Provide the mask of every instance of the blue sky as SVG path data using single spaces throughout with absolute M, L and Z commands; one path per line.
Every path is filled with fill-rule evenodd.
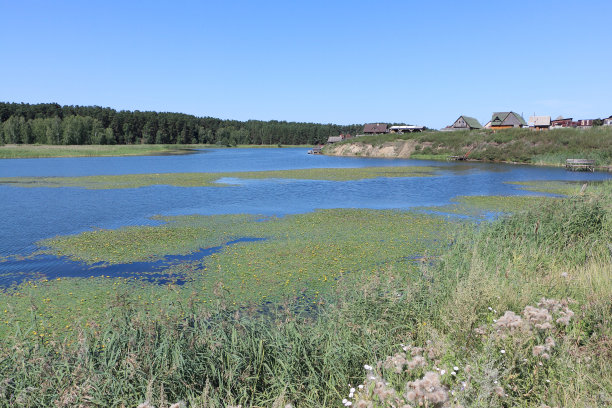
M 168 111 L 239 120 L 279 120 L 342 124 L 376 122 L 402 122 L 439 128 L 452 123 L 459 115 L 474 116 L 484 124 L 494 111 L 512 110 L 527 116 L 534 114 L 588 118 L 612 116 L 612 2 L 607 0 L 490 2 L 486 1 L 223 1 L 30 1 L 0 0 L 0 101 L 108 106 L 117 109 Z

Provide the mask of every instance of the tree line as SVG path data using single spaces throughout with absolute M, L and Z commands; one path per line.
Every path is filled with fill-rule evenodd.
M 363 125 L 342 125 L 276 121 L 262 121 L 252 120 L 246 121 L 226 120 L 210 117 L 199 117 L 187 114 L 163 112 L 115 110 L 107 107 L 60 105 L 56 103 L 27 104 L 23 103 L 0 103 L 0 144 L 48 144 L 59 145 L 102 144 L 218 144 L 230 146 L 241 144 L 263 145 L 272 144 L 315 144 L 324 143 L 328 137 L 346 133 L 355 134 L 362 131 Z

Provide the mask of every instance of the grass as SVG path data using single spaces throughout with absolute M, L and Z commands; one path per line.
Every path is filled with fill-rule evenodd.
M 217 187 L 231 185 L 227 182 L 220 182 L 219 179 L 226 178 L 251 179 L 269 179 L 273 178 L 286 179 L 299 179 L 345 181 L 386 177 L 421 177 L 433 175 L 437 168 L 425 166 L 406 166 L 404 167 L 375 167 L 353 168 L 322 168 L 272 171 L 236 172 L 210 173 L 179 173 L 137 174 L 94 176 L 70 177 L 10 177 L 0 178 L 0 183 L 18 187 L 77 187 L 91 189 L 102 189 L 135 188 L 156 185 L 168 185 L 184 187 Z
M 269 240 L 229 247 L 207 263 L 211 271 L 220 271 L 207 299 L 202 299 L 202 280 L 179 287 L 173 285 L 157 286 L 135 280 L 104 278 L 32 282 L 3 292 L 0 355 L 0 406 L 133 406 L 145 401 L 162 408 L 182 400 L 192 407 L 251 406 L 339 406 L 344 398 L 359 406 L 397 406 L 396 399 L 421 399 L 423 405 L 433 407 L 435 392 L 447 405 L 494 407 L 519 406 L 608 406 L 612 401 L 612 334 L 611 285 L 612 182 L 589 186 L 583 194 L 564 199 L 548 198 L 489 224 L 460 226 L 433 216 L 418 225 L 420 214 L 367 210 L 331 210 L 257 223 L 250 219 L 172 218 L 159 229 L 190 225 L 222 225 L 242 236 L 267 236 Z M 260 288 L 279 288 L 284 280 L 276 280 L 277 273 L 294 273 L 304 277 L 295 295 L 274 302 L 248 301 L 248 294 Z M 540 314 L 553 316 L 549 325 L 536 328 L 536 318 L 523 313 L 529 306 L 545 310 Z M 521 318 L 520 329 L 512 330 L 499 324 L 508 310 Z M 405 260 L 421 248 L 435 256 L 415 263 Z M 421 394 L 416 384 L 434 379 L 434 391 Z M 318 278 L 337 273 L 326 291 Z M 251 275 L 242 292 L 233 290 L 247 274 Z M 556 320 L 570 310 L 573 314 L 567 324 Z M 549 347 L 546 356 L 534 352 L 539 345 Z M 501 200 L 476 198 L 482 206 Z M 135 230 L 123 239 L 133 239 L 141 233 Z M 420 364 L 407 364 L 420 355 Z M 52 324 L 60 316 L 62 327 Z M 197 241 L 197 235 L 183 242 Z
M 582 189 L 588 188 L 590 184 L 598 184 L 598 182 L 585 183 L 581 182 L 561 181 L 546 181 L 548 182 L 539 181 L 537 182 L 511 182 L 510 184 L 520 185 L 525 190 L 555 194 L 568 196 L 581 194 Z
M 79 157 L 112 156 L 159 155 L 166 155 L 187 154 L 192 153 L 194 149 L 211 148 L 229 148 L 228 146 L 215 144 L 181 144 L 159 145 L 150 144 L 130 145 L 70 145 L 9 144 L 5 145 L 0 145 L 0 159 L 23 158 Z M 231 146 L 236 148 L 305 147 L 312 147 L 309 145 L 241 145 Z
M 62 157 L 83 157 L 106 156 L 160 155 L 179 154 L 188 154 L 192 152 L 194 148 L 203 148 L 207 146 L 203 145 L 22 145 L 9 145 L 0 145 L 0 159 L 19 158 L 39 158 Z
M 594 159 L 599 167 L 609 169 L 612 164 L 612 127 L 602 127 L 587 129 L 556 129 L 551 131 L 535 132 L 528 129 L 509 129 L 494 131 L 487 129 L 472 131 L 408 133 L 402 135 L 392 134 L 373 136 L 366 136 L 339 143 L 339 145 L 358 142 L 375 146 L 380 146 L 387 142 L 402 140 L 416 142 L 415 149 L 410 158 L 439 159 L 451 156 L 461 156 L 469 153 L 469 159 L 488 161 L 498 161 L 560 166 L 564 165 L 567 158 L 577 158 Z

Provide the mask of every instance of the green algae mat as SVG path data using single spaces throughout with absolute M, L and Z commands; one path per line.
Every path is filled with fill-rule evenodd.
M 66 256 L 86 262 L 124 263 L 157 259 L 169 254 L 190 253 L 203 247 L 218 246 L 240 237 L 262 238 L 266 240 L 237 243 L 203 259 L 176 265 L 163 272 L 186 280 L 183 285 L 159 285 L 137 279 L 127 279 L 122 277 L 72 278 L 33 281 L 5 290 L 2 296 L 6 319 L 0 323 L 0 333 L 17 325 L 28 331 L 48 336 L 68 330 L 72 320 L 79 318 L 93 321 L 109 311 L 122 292 L 138 307 L 162 308 L 165 303 L 189 298 L 192 303 L 201 305 L 217 302 L 222 298 L 231 304 L 250 305 L 299 298 L 310 304 L 324 302 L 341 282 L 352 279 L 367 281 L 381 269 L 397 271 L 398 278 L 413 279 L 417 278 L 420 264 L 437 256 L 447 245 L 457 228 L 457 223 L 438 216 L 391 210 L 335 209 L 278 218 L 247 215 L 194 216 L 163 217 L 164 224 L 157 226 L 126 227 L 115 230 L 98 230 L 41 241 L 39 245 L 48 247 L 44 252 Z M 41 332 L 40 325 L 50 329 Z

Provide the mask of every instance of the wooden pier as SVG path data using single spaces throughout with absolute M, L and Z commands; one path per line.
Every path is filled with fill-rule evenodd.
M 595 172 L 595 160 L 587 159 L 567 159 L 565 164 L 566 170 L 573 171 L 588 171 Z

